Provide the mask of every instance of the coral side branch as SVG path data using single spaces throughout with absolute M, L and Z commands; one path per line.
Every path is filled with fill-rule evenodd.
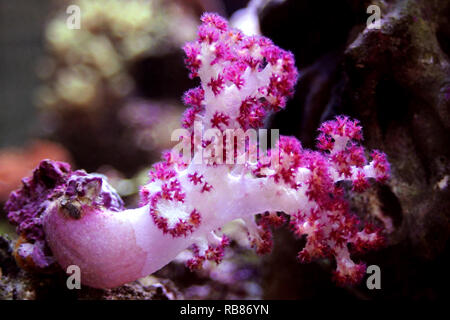
M 308 239 L 298 257 L 302 263 L 329 256 L 335 258 L 337 266 L 334 277 L 339 284 L 357 283 L 364 274 L 365 264 L 352 261 L 351 251 L 361 251 L 378 247 L 383 241 L 380 230 L 370 225 L 364 225 L 351 213 L 343 195 L 344 191 L 341 181 L 348 181 L 354 192 L 362 192 L 370 186 L 370 180 L 382 182 L 389 178 L 390 168 L 385 154 L 376 150 L 369 155 L 360 144 L 362 140 L 362 129 L 358 121 L 340 116 L 320 126 L 316 151 L 304 149 L 296 138 L 281 136 L 274 148 L 245 163 L 195 162 L 198 155 L 212 144 L 212 140 L 190 141 L 197 146 L 192 151 L 194 161 L 186 161 L 178 152 L 169 152 L 149 171 L 149 182 L 140 188 L 141 207 L 125 210 L 121 200 L 102 176 L 71 170 L 67 164 L 44 160 L 29 178 L 24 179 L 22 188 L 12 194 L 6 206 L 9 219 L 18 226 L 17 230 L 23 240 L 18 253 L 42 268 L 56 260 L 63 268 L 75 264 L 81 268 L 83 284 L 108 289 L 154 272 L 173 260 L 180 252 L 188 249 L 191 255 L 186 262 L 190 269 L 201 268 L 206 260 L 220 263 L 230 240 L 220 229 L 227 223 L 237 219 L 244 221 L 252 244 L 259 254 L 270 252 L 272 244 L 271 227 L 281 226 L 287 219 L 294 235 Z M 240 31 L 230 28 L 224 19 L 214 14 L 203 14 L 197 41 L 185 45 L 186 63 L 193 77 L 200 77 L 201 85 L 185 94 L 184 101 L 190 106 L 181 123 L 192 134 L 194 123 L 200 123 L 201 130 L 214 129 L 221 131 L 232 129 L 241 130 L 260 127 L 266 114 L 284 107 L 287 98 L 292 94 L 297 78 L 297 72 L 292 54 L 277 48 L 268 38 L 244 36 Z M 258 146 L 246 144 L 246 152 L 255 153 Z M 228 141 L 222 147 L 233 145 Z

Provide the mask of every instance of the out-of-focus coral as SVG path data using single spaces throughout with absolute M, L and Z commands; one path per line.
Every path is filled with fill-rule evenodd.
M 159 154 L 161 148 L 168 147 L 166 136 L 158 133 L 164 127 L 164 133 L 175 128 L 173 118 L 178 118 L 177 100 L 181 95 L 164 92 L 178 86 L 182 88 L 177 82 L 176 72 L 164 71 L 151 67 L 165 62 L 173 67 L 179 59 L 179 70 L 183 70 L 180 45 L 194 37 L 197 24 L 196 13 L 184 1 L 138 0 L 80 0 L 58 3 L 57 13 L 48 23 L 45 34 L 46 55 L 37 66 L 38 73 L 44 84 L 36 91 L 36 101 L 42 112 L 44 133 L 61 142 L 71 151 L 77 164 L 89 170 L 95 170 L 102 164 L 111 165 L 126 174 L 134 174 L 136 170 L 152 161 L 153 151 Z M 66 22 L 68 16 L 64 10 L 69 4 L 79 6 L 81 13 L 80 29 L 68 29 Z M 149 96 L 165 97 L 169 101 L 162 103 L 148 100 Z M 130 110 L 139 112 L 146 119 L 129 118 Z M 161 88 L 157 86 L 169 74 L 171 84 Z
M 82 15 L 80 30 L 69 29 L 66 24 L 67 15 L 63 14 L 58 15 L 48 23 L 46 30 L 46 44 L 49 54 L 43 61 L 38 69 L 40 76 L 48 82 L 38 93 L 39 104 L 45 108 L 61 110 L 72 109 L 99 109 L 108 105 L 108 97 L 123 97 L 133 90 L 134 84 L 130 74 L 131 64 L 137 60 L 152 55 L 161 55 L 168 51 L 178 47 L 187 40 L 193 38 L 195 34 L 196 23 L 191 14 L 185 12 L 183 7 L 172 1 L 148 0 L 144 1 L 138 0 L 125 1 L 121 0 L 80 0 L 70 4 L 79 5 Z M 177 27 L 183 24 L 183 28 Z
M 149 151 L 169 149 L 173 145 L 173 141 L 170 140 L 173 130 L 179 127 L 180 112 L 173 104 L 165 102 L 149 102 L 145 100 L 133 100 L 122 107 L 119 111 L 119 117 L 124 126 L 130 127 L 130 140 L 137 144 L 140 149 Z
M 266 7 L 280 4 L 285 0 L 251 0 L 247 2 L 247 6 L 236 11 L 230 18 L 230 24 L 234 27 L 239 29 L 248 35 L 259 35 L 261 34 L 259 18 L 259 15 Z
M 68 151 L 59 144 L 43 140 L 38 140 L 33 142 L 28 146 L 24 148 L 6 148 L 0 150 L 0 202 L 4 202 L 8 197 L 10 192 L 18 187 L 22 178 L 30 174 L 35 166 L 43 159 L 47 158 L 60 161 L 71 162 L 71 158 Z

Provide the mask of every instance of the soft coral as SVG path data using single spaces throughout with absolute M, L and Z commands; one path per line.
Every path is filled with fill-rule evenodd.
M 191 248 L 193 253 L 187 264 L 192 270 L 201 266 L 206 259 L 220 262 L 229 240 L 225 235 L 219 235 L 218 230 L 229 221 L 241 218 L 247 225 L 249 235 L 258 252 L 263 253 L 270 251 L 272 241 L 269 225 L 278 225 L 282 222 L 276 212 L 283 212 L 290 217 L 290 224 L 296 236 L 307 236 L 306 246 L 298 255 L 302 261 L 333 255 L 337 262 L 336 279 L 340 282 L 358 282 L 364 271 L 364 265 L 351 261 L 348 243 L 360 250 L 378 246 L 381 238 L 377 230 L 366 228 L 360 231 L 359 220 L 350 213 L 341 188 L 336 183 L 343 180 L 350 180 L 357 191 L 364 190 L 370 177 L 383 182 L 389 175 L 389 165 L 384 154 L 377 151 L 373 153 L 373 161 L 367 162 L 363 148 L 358 144 L 362 137 L 360 124 L 346 117 L 339 117 L 321 125 L 318 147 L 323 151 L 304 150 L 299 141 L 292 137 L 281 137 L 275 148 L 259 156 L 258 161 L 248 161 L 243 164 L 214 162 L 206 164 L 195 160 L 213 140 L 194 144 L 194 161 L 187 162 L 176 153 L 166 153 L 165 160 L 151 169 L 149 183 L 141 188 L 141 208 L 124 210 L 121 201 L 103 178 L 76 171 L 72 172 L 67 165 L 45 160 L 35 171 L 33 178 L 26 180 L 22 189 L 12 194 L 6 208 L 12 221 L 19 225 L 18 231 L 32 242 L 36 240 L 25 226 L 30 216 L 45 236 L 45 241 L 61 266 L 78 265 L 82 272 L 82 282 L 93 287 L 114 287 L 154 272 L 172 260 L 183 250 Z M 183 100 L 191 106 L 182 123 L 187 131 L 184 137 L 192 137 L 195 122 L 204 130 L 213 129 L 223 133 L 227 130 L 244 130 L 260 126 L 267 112 L 282 108 L 293 91 L 297 76 L 293 55 L 277 47 L 266 37 L 246 37 L 238 30 L 230 28 L 224 19 L 214 14 L 204 14 L 198 40 L 185 46 L 186 62 L 193 76 L 200 76 L 201 86 L 188 92 Z M 267 213 L 256 223 L 255 214 Z M 255 148 L 247 145 L 245 151 L 256 152 Z M 225 147 L 234 147 L 235 143 L 227 143 Z M 240 155 L 233 151 L 234 158 Z

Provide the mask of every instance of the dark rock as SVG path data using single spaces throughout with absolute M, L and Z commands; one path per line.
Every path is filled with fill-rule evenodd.
M 392 230 L 387 236 L 387 247 L 381 251 L 365 255 L 361 260 L 380 266 L 383 274 L 382 290 L 368 290 L 363 282 L 358 288 L 346 288 L 331 293 L 323 287 L 325 274 L 312 281 L 308 267 L 293 263 L 299 244 L 287 245 L 288 241 L 275 242 L 274 254 L 268 257 L 265 274 L 266 298 L 284 297 L 288 298 L 333 296 L 342 298 L 348 296 L 367 298 L 418 297 L 432 298 L 445 296 L 445 286 L 442 281 L 449 266 L 445 258 L 449 254 L 450 180 L 450 69 L 449 49 L 450 37 L 450 2 L 445 0 L 345 1 L 343 5 L 331 12 L 328 7 L 322 15 L 313 3 L 325 4 L 319 1 L 302 1 L 301 5 L 294 0 L 285 2 L 282 6 L 265 14 L 262 29 L 273 34 L 274 43 L 278 43 L 277 34 L 285 47 L 299 53 L 297 60 L 301 76 L 296 96 L 285 112 L 275 117 L 272 127 L 285 127 L 285 133 L 297 135 L 306 146 L 313 147 L 314 130 L 320 122 L 337 114 L 346 114 L 361 121 L 365 138 L 364 145 L 369 149 L 380 149 L 387 153 L 392 169 L 392 178 L 385 187 L 377 186 L 364 194 L 352 197 L 354 212 L 367 219 L 375 219 L 371 214 L 388 216 L 392 221 Z M 371 3 L 381 7 L 381 29 L 366 28 L 366 21 L 369 16 L 365 11 Z M 285 274 L 293 275 L 287 292 Z M 325 260 L 314 267 L 331 269 Z M 337 24 L 331 13 L 346 21 Z M 311 19 L 320 19 L 322 24 L 311 22 Z M 290 30 L 297 30 L 293 38 Z M 283 264 L 283 273 L 277 268 Z M 326 42 L 331 36 L 335 41 Z M 350 15 L 354 20 L 345 20 Z M 276 33 L 272 27 L 276 24 Z

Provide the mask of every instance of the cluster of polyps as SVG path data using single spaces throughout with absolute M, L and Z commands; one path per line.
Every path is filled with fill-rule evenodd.
M 363 273 L 365 265 L 355 263 L 350 259 L 349 247 L 360 250 L 378 246 L 382 240 L 379 233 L 371 227 L 361 228 L 343 198 L 343 190 L 336 183 L 348 179 L 356 192 L 368 187 L 368 179 L 373 178 L 383 182 L 389 175 L 389 167 L 384 154 L 377 152 L 372 153 L 373 160 L 368 162 L 362 147 L 357 144 L 362 138 L 360 125 L 344 116 L 322 124 L 318 144 L 320 151 L 304 150 L 297 139 L 290 137 L 280 137 L 276 148 L 259 155 L 258 161 L 249 161 L 243 164 L 203 163 L 194 160 L 212 140 L 193 142 L 194 161 L 187 162 L 177 153 L 166 153 L 163 161 L 155 165 L 150 172 L 150 182 L 141 188 L 141 207 L 125 210 L 104 200 L 117 198 L 104 180 L 76 184 L 75 193 L 70 182 L 78 173 L 59 163 L 44 161 L 23 188 L 12 195 L 6 207 L 24 237 L 30 241 L 23 224 L 33 224 L 44 231 L 46 243 L 60 266 L 78 265 L 81 269 L 83 283 L 96 287 L 114 287 L 154 272 L 173 260 L 181 251 L 190 247 L 192 254 L 187 263 L 191 269 L 200 267 L 205 260 L 220 262 L 229 240 L 220 230 L 223 224 L 241 218 L 246 224 L 251 242 L 260 254 L 270 251 L 272 242 L 271 227 L 281 225 L 287 216 L 295 236 L 307 236 L 306 247 L 298 254 L 302 262 L 321 257 L 334 256 L 337 262 L 336 279 L 343 283 L 359 281 Z M 250 129 L 260 127 L 266 113 L 283 107 L 296 82 L 297 75 L 292 54 L 278 48 L 267 38 L 244 36 L 240 31 L 229 28 L 225 20 L 214 14 L 204 14 L 197 41 L 186 45 L 186 62 L 193 76 L 200 76 L 201 86 L 186 93 L 184 101 L 192 107 L 186 111 L 182 124 L 190 133 L 195 122 L 199 122 L 204 130 Z M 250 145 L 246 151 L 257 152 Z
M 186 63 L 190 71 L 191 77 L 199 77 L 202 85 L 187 92 L 184 99 L 186 104 L 192 106 L 185 113 L 183 123 L 185 127 L 191 128 L 195 120 L 201 120 L 205 129 L 214 127 L 222 130 L 228 128 L 240 128 L 244 129 L 261 127 L 264 118 L 267 112 L 272 110 L 276 111 L 285 106 L 286 100 L 292 93 L 297 79 L 297 72 L 292 54 L 278 48 L 267 38 L 255 36 L 247 37 L 241 31 L 229 28 L 226 21 L 216 15 L 206 14 L 202 18 L 203 24 L 199 27 L 198 41 L 187 44 L 184 49 L 186 54 Z

